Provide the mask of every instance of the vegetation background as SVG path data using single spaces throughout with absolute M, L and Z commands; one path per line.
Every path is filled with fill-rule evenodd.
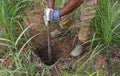
M 42 37 L 43 32 L 46 34 L 46 29 L 44 25 L 43 17 L 43 13 L 45 6 L 44 0 L 0 0 L 0 76 L 119 76 L 120 74 L 120 0 L 98 0 L 97 2 L 96 15 L 92 23 L 92 29 L 93 33 L 92 34 L 92 38 L 88 41 L 84 43 L 90 45 L 89 50 L 86 54 L 75 59 L 76 58 L 71 58 L 69 61 L 67 58 L 63 60 L 62 55 L 57 61 L 57 62 L 50 66 L 48 66 L 42 63 L 40 57 L 37 56 L 34 51 L 38 46 L 32 44 L 32 40 L 36 40 L 34 38 L 39 36 Z M 80 24 L 81 23 L 77 20 L 79 17 L 80 10 L 79 8 L 72 12 L 71 17 L 72 15 L 74 20 L 75 20 L 73 24 L 69 29 L 74 36 L 74 28 L 79 28 Z M 33 33 L 36 29 L 31 32 L 29 32 L 31 28 L 36 27 L 37 24 L 34 24 L 34 20 L 37 21 L 34 19 L 38 19 L 37 22 L 40 25 L 36 28 L 40 27 L 41 29 L 41 27 L 45 29 L 45 31 L 42 32 L 37 32 Z M 61 0 L 56 0 L 56 4 L 55 7 L 56 9 L 60 8 Z M 24 23 L 25 19 L 25 18 L 30 20 L 27 21 L 31 23 L 29 24 Z M 70 39 L 70 42 L 74 43 L 75 41 Z M 41 40 L 39 40 L 35 42 L 41 42 Z M 66 45 L 62 45 L 64 46 L 66 47 Z M 75 39 L 76 37 L 72 38 Z M 26 14 L 27 11 L 27 16 Z M 32 14 L 33 16 L 30 15 Z M 35 18 L 32 17 L 34 16 Z

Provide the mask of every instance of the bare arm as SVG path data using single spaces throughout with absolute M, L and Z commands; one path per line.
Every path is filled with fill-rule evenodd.
M 82 4 L 83 0 L 69 0 L 69 1 L 60 11 L 60 16 L 63 16 L 71 12 L 75 9 Z
M 84 1 L 82 0 L 69 0 L 68 2 L 62 9 L 58 10 L 51 10 L 55 8 L 54 7 L 55 0 L 47 0 L 48 4 L 48 9 L 45 10 L 45 15 L 44 13 L 45 18 L 49 20 L 50 21 L 59 21 L 61 16 L 63 16 L 69 13 L 70 13 L 79 6 L 80 6 L 80 4 Z
M 48 4 L 48 7 L 54 9 L 54 6 L 55 0 L 47 0 Z

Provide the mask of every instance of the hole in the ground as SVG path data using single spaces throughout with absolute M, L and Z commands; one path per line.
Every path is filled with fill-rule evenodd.
M 41 48 L 35 50 L 37 50 L 37 55 L 40 57 L 42 62 L 47 65 L 52 65 L 53 64 L 59 59 L 60 55 L 60 51 L 56 49 L 55 49 L 52 47 L 51 46 L 52 51 L 51 49 L 52 55 L 52 61 L 49 60 L 48 55 L 48 46 L 46 45 Z

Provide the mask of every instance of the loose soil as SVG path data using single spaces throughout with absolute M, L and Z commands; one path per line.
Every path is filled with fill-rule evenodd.
M 49 63 L 47 49 L 47 32 L 46 28 L 44 24 L 43 17 L 43 11 L 42 13 L 40 12 L 34 12 L 32 13 L 30 12 L 35 10 L 35 8 L 27 8 L 26 10 L 25 8 L 24 14 L 27 16 L 22 20 L 24 21 L 24 25 L 27 26 L 28 26 L 32 24 L 34 25 L 29 29 L 28 33 L 30 37 L 38 33 L 40 33 L 40 35 L 32 39 L 32 44 L 35 49 L 34 51 L 41 59 L 45 64 L 49 65 L 52 63 Z M 52 60 L 53 58 L 52 64 L 55 63 L 58 59 L 62 57 L 62 58 L 67 56 L 75 46 L 77 42 L 78 41 L 74 41 L 74 44 L 73 41 L 75 37 L 75 34 L 68 33 L 68 34 L 63 37 L 62 37 L 51 39 L 52 51 Z M 57 24 L 55 23 L 53 23 L 49 26 L 51 26 L 51 30 L 52 32 L 55 28 L 53 27 Z
M 58 76 L 57 71 L 60 70 L 67 70 L 71 72 L 71 71 L 74 72 L 74 68 L 78 67 L 75 65 L 77 62 L 77 58 L 70 58 L 69 55 L 70 53 L 74 48 L 77 43 L 77 40 L 74 41 L 75 36 L 77 31 L 74 32 L 76 33 L 70 32 L 68 33 L 64 36 L 58 37 L 60 38 L 55 38 L 51 40 L 52 54 L 52 63 L 49 63 L 48 52 L 47 53 L 48 48 L 47 43 L 47 32 L 46 28 L 44 24 L 43 17 L 43 11 L 37 11 L 36 13 L 36 10 L 41 10 L 42 8 L 37 7 L 35 8 L 28 8 L 23 11 L 23 12 L 26 16 L 27 17 L 23 18 L 23 25 L 24 23 L 25 27 L 31 25 L 33 26 L 28 30 L 28 33 L 29 37 L 35 36 L 34 35 L 39 33 L 39 35 L 32 39 L 32 47 L 34 47 L 34 53 L 38 56 L 38 60 L 40 57 L 40 59 L 44 64 L 49 65 L 56 64 L 51 70 L 51 75 L 54 76 Z M 106 59 L 104 55 L 102 54 L 103 55 L 99 55 L 94 58 L 94 63 L 95 63 L 94 67 L 97 68 L 102 68 L 106 70 L 105 65 L 106 67 L 105 63 L 106 63 L 105 61 Z M 112 52 L 111 57 L 112 60 L 120 60 L 120 52 L 118 54 L 119 49 L 115 46 L 114 46 L 112 47 L 111 48 Z M 0 63 L 7 65 L 5 66 L 10 66 L 12 61 L 8 60 L 6 60 L 6 56 L 5 58 L 1 52 L 0 55 Z M 56 27 L 57 23 L 53 23 L 49 26 L 51 27 L 51 31 L 53 31 Z M 36 64 L 34 65 L 39 68 L 40 66 Z M 2 48 L 1 45 L 0 48 Z M 83 61 L 85 61 L 84 59 Z M 118 64 L 117 62 L 116 64 Z M 88 66 L 90 66 L 89 64 Z
M 48 52 L 47 53 L 48 48 L 47 43 L 47 32 L 46 28 L 44 24 L 43 17 L 43 12 L 32 12 L 32 13 L 30 12 L 36 10 L 36 8 L 26 8 L 24 12 L 26 16 L 27 17 L 23 19 L 25 26 L 27 26 L 33 24 L 33 26 L 29 30 L 28 32 L 30 37 L 38 33 L 40 33 L 40 35 L 32 39 L 32 44 L 35 49 L 34 51 L 40 58 L 44 64 L 49 65 L 55 64 L 56 62 L 57 61 L 62 58 L 63 59 L 61 62 L 60 60 L 58 64 L 56 64 L 57 69 L 61 69 L 63 70 L 67 69 L 71 69 L 70 67 L 74 64 L 72 63 L 68 63 L 71 62 L 71 58 L 69 58 L 69 53 L 70 55 L 71 50 L 73 50 L 73 49 L 77 43 L 76 39 L 74 42 L 74 40 L 75 36 L 77 31 L 76 30 L 74 34 L 72 33 L 68 33 L 63 37 L 55 38 L 51 40 L 52 50 L 52 63 L 49 63 Z M 99 55 L 94 58 L 95 63 L 94 67 L 97 68 L 103 68 L 107 73 L 107 69 L 105 68 L 106 64 L 106 59 L 104 55 L 102 54 L 103 55 Z M 57 27 L 54 25 L 58 25 L 56 23 L 53 23 L 49 26 L 51 27 L 51 31 L 52 31 Z M 55 73 L 56 71 L 54 67 L 51 71 L 51 74 L 55 75 L 57 73 Z M 115 52 L 111 55 L 117 55 L 119 58 L 120 54 L 119 55 L 115 54 Z M 69 67 L 65 67 L 67 66 L 69 65 Z M 76 60 L 75 58 L 74 61 Z

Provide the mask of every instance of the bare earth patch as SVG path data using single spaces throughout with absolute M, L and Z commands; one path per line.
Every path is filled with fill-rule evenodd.
M 40 58 L 45 64 L 50 65 L 48 60 L 47 45 L 47 31 L 45 26 L 44 25 L 43 16 L 43 12 L 30 12 L 36 10 L 33 8 L 27 8 L 29 9 L 25 9 L 24 13 L 26 14 L 26 18 L 23 19 L 25 26 L 28 26 L 32 24 L 34 25 L 29 30 L 28 32 L 30 37 L 38 33 L 40 33 L 40 35 L 32 39 L 32 44 L 35 49 L 34 51 Z M 63 37 L 56 38 L 51 40 L 52 50 L 53 48 L 52 53 L 53 61 L 52 61 L 55 65 L 51 70 L 51 74 L 55 76 L 59 75 L 58 74 L 58 70 L 68 70 L 73 72 L 73 68 L 70 68 L 74 65 L 72 64 L 75 63 L 77 59 L 73 58 L 68 58 L 68 56 L 72 50 L 75 46 L 77 42 L 76 40 L 74 44 L 73 44 L 75 36 L 75 34 L 69 33 Z M 105 71 L 106 73 L 106 61 L 105 61 L 106 59 L 104 55 L 99 55 L 94 58 L 94 65 L 95 63 L 94 67 L 97 69 L 98 68 L 103 68 Z M 116 55 L 119 57 L 120 55 L 119 55 L 115 54 L 115 52 L 111 55 L 115 56 Z M 50 26 L 52 30 L 51 30 L 52 32 L 53 28 L 54 24 L 53 24 Z M 73 60 L 73 62 L 70 61 Z M 56 62 L 57 60 L 57 64 Z M 37 67 L 39 67 L 38 65 Z
M 37 55 L 38 53 L 39 58 L 40 57 L 42 52 L 43 56 L 41 57 L 47 56 L 47 31 L 45 26 L 44 25 L 43 17 L 43 13 L 39 12 L 30 12 L 34 10 L 34 8 L 28 8 L 27 10 L 26 8 L 24 12 L 26 16 L 23 20 L 26 27 L 27 26 L 28 26 L 32 24 L 34 25 L 30 28 L 28 32 L 30 37 L 38 33 L 40 33 L 40 35 L 32 39 L 32 43 L 34 48 L 36 49 L 34 50 Z M 68 56 L 66 55 L 70 55 L 69 54 L 74 47 L 76 43 L 76 41 L 73 45 L 73 41 L 75 37 L 76 36 L 70 33 L 69 32 L 66 36 L 58 38 L 55 38 L 51 40 L 51 44 L 53 49 L 52 51 L 53 53 L 53 58 L 57 58 L 58 59 L 62 57 L 62 58 Z M 51 28 L 52 29 L 53 29 L 52 25 L 54 26 L 52 23 Z M 43 60 L 45 59 L 49 59 L 47 58 L 43 58 Z M 55 56 L 54 54 L 55 52 Z M 56 59 L 55 60 L 56 62 Z

